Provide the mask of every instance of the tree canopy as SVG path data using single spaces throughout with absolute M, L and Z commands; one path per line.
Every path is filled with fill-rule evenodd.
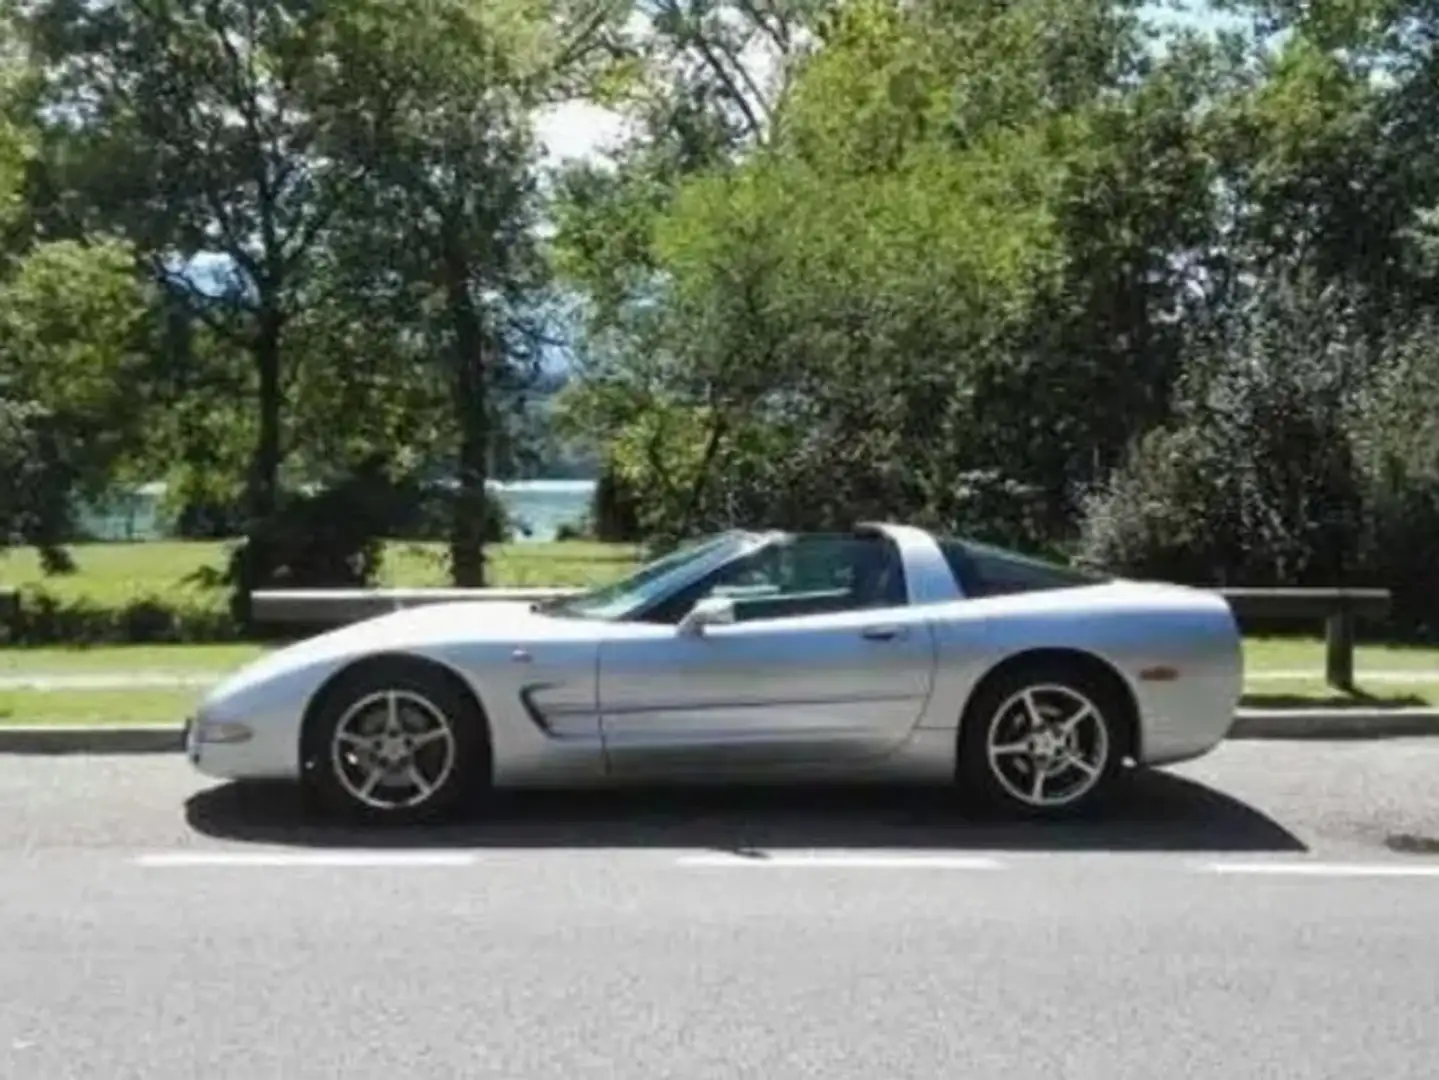
M 729 524 L 842 527 L 859 518 L 903 518 L 1126 570 L 1202 580 L 1423 582 L 1438 569 L 1420 536 L 1439 520 L 1439 368 L 1432 336 L 1439 269 L 1439 9 L 1427 0 L 1215 3 L 1226 23 L 1179 28 L 1130 0 L 664 0 L 430 0 L 417 4 L 272 0 L 13 0 L 0 27 L 0 478 L 3 535 L 63 543 L 72 499 L 131 478 L 163 479 L 217 531 L 251 538 L 247 583 L 281 572 L 286 556 L 261 544 L 307 490 L 369 478 L 442 494 L 436 520 L 457 582 L 483 581 L 483 546 L 502 526 L 483 492 L 494 472 L 543 471 L 561 451 L 599 464 L 605 500 L 593 524 L 662 543 Z M 545 153 L 546 120 L 577 104 L 619 120 L 604 157 L 561 161 Z

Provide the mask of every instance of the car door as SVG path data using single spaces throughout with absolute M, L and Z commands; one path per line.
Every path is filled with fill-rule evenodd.
M 759 772 L 851 762 L 886 754 L 906 737 L 920 717 L 931 689 L 936 652 L 923 610 L 908 606 L 898 552 L 885 537 L 807 537 L 759 552 L 717 573 L 691 596 L 733 595 L 737 622 L 707 628 L 699 635 L 680 634 L 672 622 L 630 624 L 600 644 L 598 692 L 606 757 L 612 773 Z

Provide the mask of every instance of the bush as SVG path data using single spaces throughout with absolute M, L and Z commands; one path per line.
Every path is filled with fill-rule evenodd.
M 1347 337 L 1348 317 L 1328 293 L 1312 298 L 1281 290 L 1187 357 L 1192 374 L 1174 424 L 1140 440 L 1124 465 L 1085 503 L 1080 559 L 1122 574 L 1210 585 L 1366 585 L 1390 588 L 1395 601 L 1391 628 L 1406 635 L 1439 633 L 1439 549 L 1432 538 L 1439 533 L 1439 350 L 1428 326 L 1403 330 L 1388 341 L 1359 345 Z
M 1352 391 L 1366 378 L 1373 358 L 1351 335 L 1352 319 L 1341 297 L 1308 284 L 1281 279 L 1260 291 L 1250 303 L 1188 341 L 1174 425 L 1143 440 L 1102 492 L 1087 502 L 1081 549 L 1085 560 L 1128 573 L 1164 571 L 1164 576 L 1201 583 L 1224 581 L 1258 585 L 1332 583 L 1355 571 L 1362 533 L 1360 479 L 1349 438 Z
M 161 597 L 149 596 L 138 598 L 118 607 L 107 607 L 83 601 L 63 601 L 44 590 L 22 589 L 18 609 L 9 615 L 0 631 L 0 635 L 9 645 L 26 646 L 177 643 L 190 644 L 235 641 L 241 637 L 241 629 L 223 603 L 206 604 L 202 602 L 176 604 Z
M 176 515 L 174 530 L 176 536 L 185 539 L 227 539 L 243 533 L 243 513 L 238 501 L 209 497 L 197 498 L 184 502 Z
M 571 523 L 567 522 L 559 525 L 555 533 L 555 540 L 560 542 L 573 541 L 579 541 L 591 539 L 590 531 L 586 522 Z
M 314 494 L 287 495 L 277 513 L 253 526 L 231 556 L 223 582 L 232 588 L 231 613 L 240 625 L 252 630 L 250 593 L 268 588 L 336 588 L 368 586 L 381 566 L 383 529 L 390 515 L 393 491 L 384 475 L 363 466 L 339 484 Z
M 449 540 L 456 494 L 450 489 L 413 480 L 398 482 L 391 488 L 385 513 L 385 535 L 391 538 L 416 541 L 445 541 Z M 489 516 L 485 537 L 486 543 L 504 543 L 511 539 L 516 527 L 503 503 L 492 493 L 487 493 L 487 511 Z
M 1222 583 L 1239 561 L 1235 523 L 1224 519 L 1227 499 L 1223 487 L 1223 466 L 1199 431 L 1184 429 L 1154 431 L 1139 443 L 1127 463 L 1110 478 L 1109 485 L 1083 502 L 1084 519 L 1078 559 L 1081 563 L 1123 573 L 1130 576 L 1202 584 Z
M 641 539 L 638 496 L 621 476 L 613 463 L 607 461 L 601 471 L 592 497 L 591 530 L 595 539 L 604 542 L 630 543 Z
M 1353 439 L 1362 479 L 1366 511 L 1366 528 L 1361 558 L 1367 580 L 1390 588 L 1393 595 L 1392 625 L 1405 634 L 1439 638 L 1439 465 L 1439 328 L 1431 318 L 1396 333 L 1386 345 L 1376 376 L 1359 397 Z

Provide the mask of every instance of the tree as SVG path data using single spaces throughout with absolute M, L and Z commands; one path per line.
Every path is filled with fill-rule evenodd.
M 1178 306 L 1168 294 L 1149 304 L 1113 302 L 1116 292 L 1140 293 L 1178 245 L 1196 242 L 1187 206 L 1207 177 L 1186 140 L 1168 157 L 1154 151 L 1187 130 L 1191 97 L 1182 86 L 1135 105 L 1126 86 L 1141 76 L 1142 39 L 1125 5 L 1032 3 L 903 8 L 881 3 L 844 4 L 823 25 L 824 48 L 803 60 L 775 108 L 773 134 L 738 160 L 721 155 L 668 190 L 640 167 L 626 179 L 576 185 L 566 249 L 596 304 L 588 340 L 591 423 L 626 451 L 651 514 L 669 504 L 667 528 L 681 530 L 735 517 L 834 524 L 865 513 L 901 514 L 947 524 L 984 522 L 1045 540 L 1067 525 L 1069 486 L 1100 466 L 1085 451 L 1097 431 L 1123 448 L 1123 428 L 1152 421 L 1155 411 L 1047 388 L 1093 384 L 1097 371 L 1125 384 L 1100 331 L 1083 340 L 1075 331 L 1100 308 L 1113 310 L 1106 330 L 1124 331 Z M 1131 331 L 1122 358 L 1149 376 L 1148 338 Z M 1137 180 L 1146 185 L 1115 213 L 1103 195 Z M 1103 244 L 1110 231 L 1129 245 Z
M 134 276 L 134 254 L 124 242 L 102 236 L 53 240 L 41 240 L 28 197 L 39 137 L 28 114 L 34 73 L 14 52 L 9 24 L 0 24 L 0 231 L 5 243 L 0 250 L 0 543 L 14 538 L 41 544 L 52 568 L 65 565 L 58 548 L 67 540 L 74 497 L 101 493 L 142 450 L 145 431 L 143 396 L 138 392 L 152 331 L 150 293 Z
M 301 358 L 285 344 L 296 317 L 323 301 L 315 295 L 314 256 L 357 181 L 349 164 L 338 166 L 332 139 L 335 119 L 355 97 L 343 67 L 332 62 L 338 8 L 289 0 L 164 0 L 106 5 L 37 0 L 26 6 L 25 23 L 46 76 L 46 103 L 60 151 L 52 161 L 57 198 L 49 211 L 75 229 L 99 219 L 128 237 L 155 277 L 187 301 L 197 319 L 244 350 L 254 367 L 256 423 L 246 485 L 248 515 L 256 522 L 275 512 L 285 451 L 285 388 Z M 221 289 L 201 284 L 191 271 L 198 259 L 218 260 Z
M 616 7 L 570 12 L 541 3 L 482 4 L 467 0 L 437 0 L 416 11 L 381 2 L 358 6 L 341 42 L 358 84 L 365 87 L 346 131 L 347 153 L 365 175 L 366 220 L 377 226 L 363 234 L 373 253 L 384 253 L 363 267 L 363 290 L 406 299 L 414 315 L 408 326 L 439 364 L 435 370 L 449 404 L 454 470 L 458 482 L 450 539 L 451 571 L 457 585 L 484 584 L 484 544 L 492 522 L 485 481 L 497 446 L 501 399 L 536 369 L 547 342 L 547 263 L 539 241 L 538 152 L 532 128 L 534 111 L 582 59 Z
M 134 255 L 123 243 L 102 240 L 86 244 L 60 240 L 33 248 L 0 286 L 0 379 L 10 400 L 27 404 L 32 445 L 45 472 L 38 490 L 30 539 L 53 546 L 64 541 L 71 499 L 78 494 L 97 496 L 116 478 L 119 466 L 136 455 L 144 437 L 145 411 L 137 406 L 137 385 L 146 365 L 151 324 L 148 297 L 133 273 Z

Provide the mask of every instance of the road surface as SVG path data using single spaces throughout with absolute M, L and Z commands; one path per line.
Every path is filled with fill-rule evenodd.
M 306 821 L 288 788 L 217 785 L 192 775 L 177 758 L 0 758 L 0 1077 L 16 1080 L 310 1077 L 586 1078 L 1036 1078 L 1152 1080 L 1156 1077 L 1433 1078 L 1439 1064 L 1439 739 L 1389 742 L 1228 744 L 1206 761 L 1140 779 L 1110 817 L 1081 827 L 1043 828 L 963 819 L 944 799 L 890 792 L 524 796 L 502 802 L 491 819 L 403 837 L 357 833 Z

